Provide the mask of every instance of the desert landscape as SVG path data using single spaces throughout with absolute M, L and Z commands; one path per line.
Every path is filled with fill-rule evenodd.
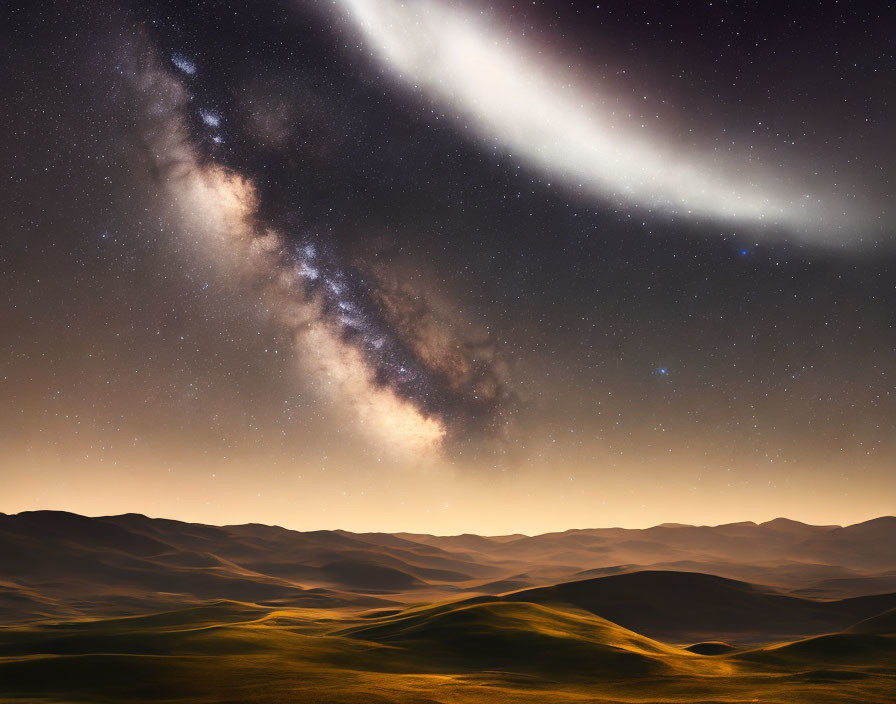
M 531 536 L 443 536 L 333 531 L 300 532 L 256 524 L 220 527 L 128 515 L 93 518 L 62 512 L 38 511 L 0 517 L 1 590 L 0 687 L 3 701 L 54 702 L 743 702 L 890 702 L 896 694 L 896 518 L 884 517 L 852 526 L 812 526 L 784 519 L 714 526 L 663 525 L 643 530 L 595 529 Z

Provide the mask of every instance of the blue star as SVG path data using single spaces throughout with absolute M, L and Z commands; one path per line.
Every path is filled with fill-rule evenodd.
M 659 374 L 664 376 L 668 375 L 668 371 L 666 367 L 662 367 L 657 370 Z
M 746 249 L 741 249 L 739 253 L 742 256 L 746 256 L 748 252 L 747 251 Z

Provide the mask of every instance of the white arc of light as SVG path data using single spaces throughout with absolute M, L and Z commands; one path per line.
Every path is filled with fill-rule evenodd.
M 602 198 L 681 216 L 784 226 L 806 236 L 810 227 L 819 236 L 832 227 L 830 212 L 843 213 L 841 207 L 829 208 L 818 195 L 809 195 L 781 170 L 757 167 L 750 156 L 713 150 L 686 150 L 621 114 L 617 98 L 577 86 L 563 70 L 553 66 L 529 47 L 455 3 L 444 0 L 340 0 L 378 59 L 396 76 L 452 108 L 458 119 L 474 128 L 479 138 L 503 145 L 531 165 Z

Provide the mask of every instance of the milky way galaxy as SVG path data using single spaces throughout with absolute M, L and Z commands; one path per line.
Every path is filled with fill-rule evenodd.
M 271 315 L 293 336 L 300 367 L 318 380 L 319 393 L 352 410 L 352 422 L 390 455 L 415 456 L 417 462 L 426 462 L 428 453 L 442 454 L 444 443 L 463 443 L 472 435 L 500 434 L 511 415 L 512 396 L 503 386 L 489 354 L 472 349 L 472 341 L 450 335 L 447 320 L 439 327 L 444 340 L 421 339 L 426 313 L 402 320 L 398 310 L 402 303 L 385 289 L 375 292 L 360 271 L 341 262 L 333 242 L 298 220 L 279 229 L 259 214 L 259 193 L 250 178 L 214 160 L 224 116 L 215 110 L 199 108 L 200 132 L 191 134 L 189 116 L 202 80 L 194 65 L 175 53 L 171 63 L 195 81 L 186 85 L 157 59 L 153 50 L 135 39 L 139 51 L 121 62 L 131 68 L 125 75 L 141 108 L 142 135 L 170 200 L 191 232 L 201 236 L 190 255 L 222 260 L 224 268 L 239 268 L 248 285 L 263 283 Z M 202 140 L 211 135 L 211 161 L 202 158 Z M 439 348 L 452 347 L 447 357 Z M 415 300 L 421 300 L 416 291 L 409 292 Z
M 3 207 L 0 440 L 5 512 L 40 506 L 94 513 L 136 511 L 215 523 L 257 521 L 307 528 L 503 532 L 595 525 L 760 520 L 782 514 L 814 523 L 849 523 L 892 511 L 896 426 L 896 261 L 893 245 L 893 9 L 882 3 L 802 9 L 775 3 L 473 2 L 458 0 L 274 0 L 251 8 L 221 0 L 186 5 L 170 0 L 102 0 L 87 19 L 77 2 L 12 5 L 3 35 Z

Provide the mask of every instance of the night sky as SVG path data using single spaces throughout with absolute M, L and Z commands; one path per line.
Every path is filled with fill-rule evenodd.
M 530 532 L 580 527 L 764 520 L 780 515 L 816 523 L 851 523 L 896 510 L 896 105 L 896 10 L 887 2 L 509 2 L 364 0 L 237 2 L 14 3 L 2 8 L 0 260 L 0 512 L 53 507 L 92 515 L 129 512 L 214 523 L 263 522 L 304 529 Z

